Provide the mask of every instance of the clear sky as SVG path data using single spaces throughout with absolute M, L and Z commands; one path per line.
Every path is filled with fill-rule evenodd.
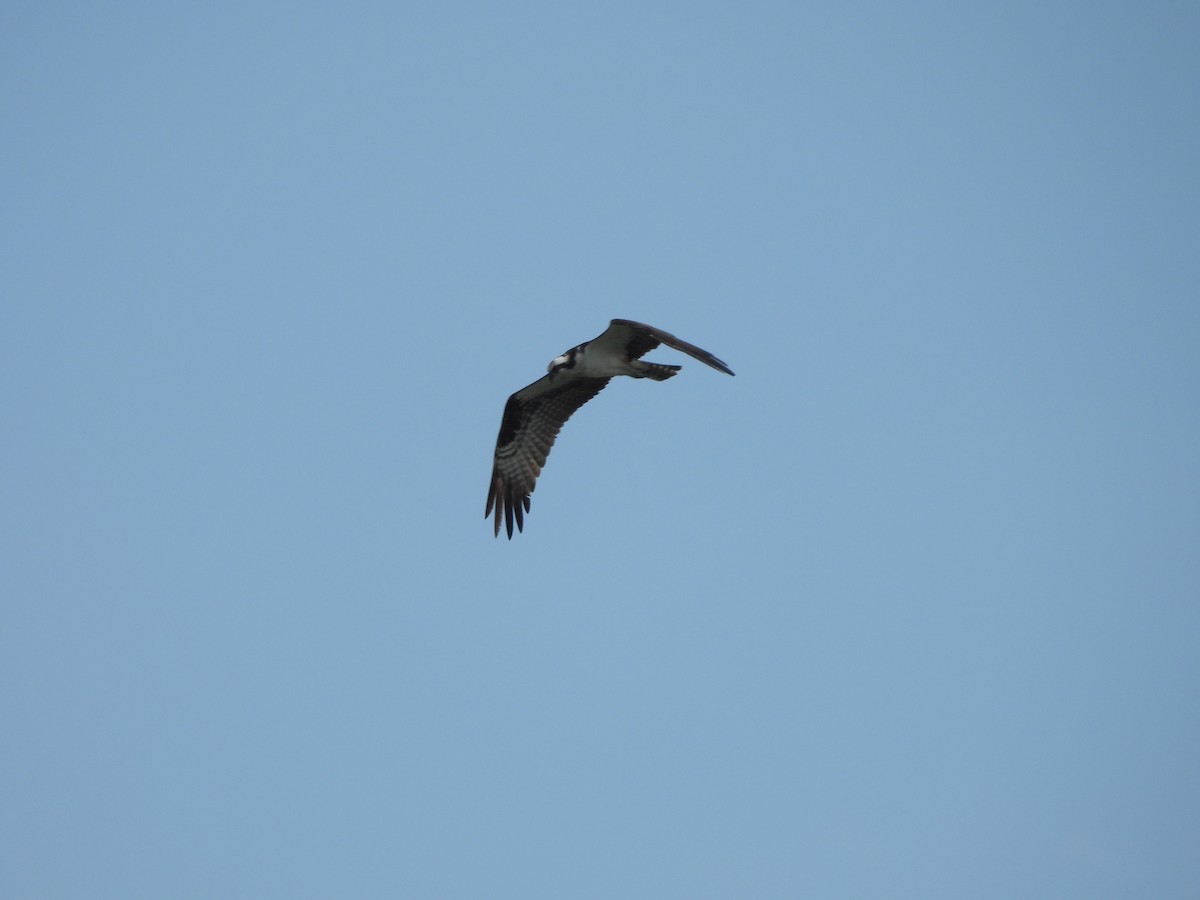
M 0 12 L 0 686 L 0 895 L 6 898 L 1101 898 L 1200 897 L 1200 7 L 1193 3 L 24 3 Z M 685 367 L 668 383 L 619 379 L 566 426 L 538 486 L 523 536 L 496 541 L 482 510 L 504 400 L 616 316 L 646 321 L 714 352 L 738 373 L 731 379 L 669 349 L 648 357 Z

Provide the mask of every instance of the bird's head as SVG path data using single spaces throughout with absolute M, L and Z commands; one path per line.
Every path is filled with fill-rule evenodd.
M 575 363 L 576 349 L 572 349 L 554 358 L 548 365 L 548 373 L 553 376 L 562 370 L 574 367 Z

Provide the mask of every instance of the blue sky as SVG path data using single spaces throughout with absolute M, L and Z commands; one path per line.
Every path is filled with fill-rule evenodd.
M 1200 353 L 1200 10 L 1186 3 L 893 4 L 10 4 L 0 16 L 0 366 L 6 439 L 1 443 L 0 894 L 12 898 L 323 897 L 1194 898 L 1200 890 Z M 670 350 L 649 357 L 685 366 L 671 382 L 616 381 L 562 431 L 517 539 L 496 541 L 482 511 L 504 399 L 616 316 L 650 322 L 716 353 L 739 374 L 730 379 Z

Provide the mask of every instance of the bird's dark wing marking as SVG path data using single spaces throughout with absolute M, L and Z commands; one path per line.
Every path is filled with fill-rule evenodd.
M 685 353 L 717 370 L 733 376 L 733 371 L 722 361 L 712 354 L 669 333 L 645 324 L 623 319 L 613 319 L 609 328 L 597 341 L 607 337 L 611 334 L 615 338 L 623 338 L 625 342 L 625 350 L 630 358 L 637 359 L 654 349 L 661 343 Z
M 530 497 L 551 448 L 562 426 L 573 413 L 605 387 L 609 378 L 574 378 L 555 385 L 553 376 L 547 376 L 510 396 L 506 405 L 495 452 L 494 465 L 484 518 L 494 513 L 494 532 L 498 536 L 503 517 L 510 540 L 513 534 L 514 518 L 518 532 L 523 530 L 523 515 L 530 510 Z

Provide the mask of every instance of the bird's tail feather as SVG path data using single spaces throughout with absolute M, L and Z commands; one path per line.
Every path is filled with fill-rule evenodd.
M 664 381 L 676 375 L 682 366 L 643 362 L 639 361 L 637 365 L 639 374 L 634 377 L 647 377 L 657 381 Z

